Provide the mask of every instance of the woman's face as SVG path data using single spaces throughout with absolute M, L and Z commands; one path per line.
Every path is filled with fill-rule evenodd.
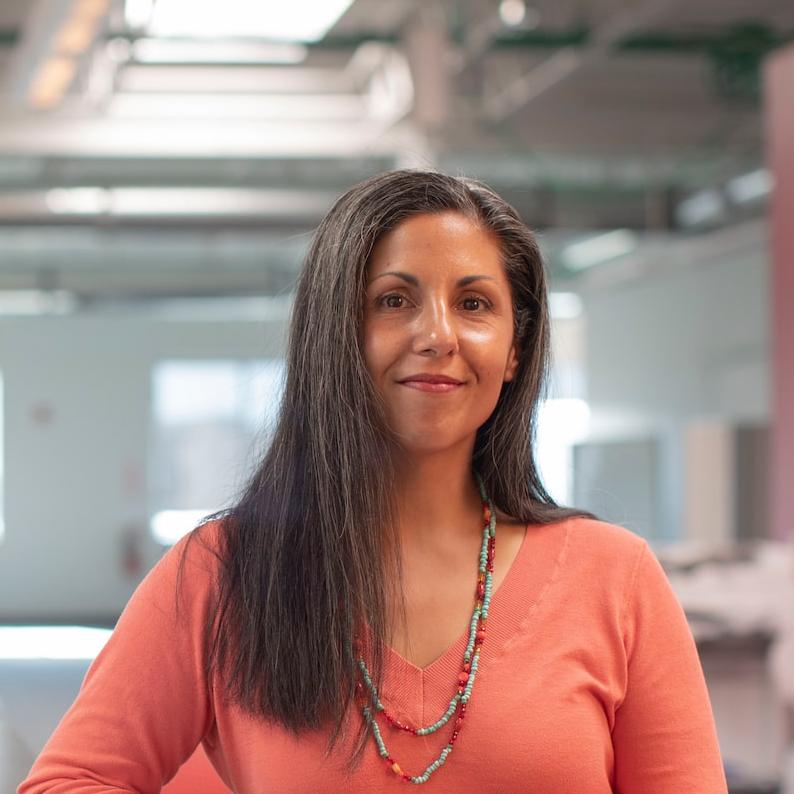
M 446 212 L 413 216 L 382 237 L 374 248 L 368 264 L 363 333 L 365 364 L 386 405 L 389 424 L 403 448 L 409 451 L 438 451 L 462 444 L 473 446 L 477 429 L 484 424 L 495 408 L 503 383 L 513 378 L 519 359 L 514 337 L 511 289 L 502 265 L 498 240 L 459 212 Z

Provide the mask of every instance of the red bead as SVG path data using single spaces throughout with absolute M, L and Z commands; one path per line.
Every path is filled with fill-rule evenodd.
M 471 666 L 470 662 L 464 662 L 463 666 L 463 670 L 468 673 L 470 670 Z
M 464 686 L 468 683 L 469 676 L 468 672 L 464 671 L 459 674 L 458 681 L 460 686 Z
M 479 582 L 477 588 L 477 595 L 479 599 L 483 599 L 485 592 L 485 587 L 483 582 Z
M 476 642 L 479 642 L 480 644 L 484 641 L 485 637 L 485 630 L 483 629 L 479 629 L 476 633 Z
M 389 724 L 398 729 L 403 730 L 412 734 L 417 734 L 417 728 L 403 723 L 398 720 L 391 715 L 388 711 L 384 711 L 383 713 L 385 717 Z

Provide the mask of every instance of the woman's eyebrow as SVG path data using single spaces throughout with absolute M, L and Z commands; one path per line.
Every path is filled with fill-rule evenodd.
M 371 283 L 383 277 L 391 275 L 397 277 L 414 286 L 419 286 L 419 281 L 414 275 L 400 271 L 385 271 L 374 278 L 369 282 Z M 481 280 L 487 280 L 496 281 L 493 277 L 483 274 L 467 275 L 461 278 L 456 282 L 456 286 L 461 287 L 466 286 L 471 283 Z

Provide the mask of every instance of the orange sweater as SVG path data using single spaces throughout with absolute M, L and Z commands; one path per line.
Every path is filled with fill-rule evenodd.
M 727 790 L 708 695 L 693 639 L 681 608 L 657 560 L 644 540 L 617 526 L 579 517 L 548 526 L 529 525 L 521 550 L 493 599 L 477 678 L 463 728 L 453 753 L 427 784 L 429 792 L 533 792 L 537 794 L 679 794 L 724 794 Z M 389 771 L 370 740 L 364 760 L 351 779 L 344 776 L 343 755 L 323 758 L 324 735 L 319 732 L 296 739 L 275 724 L 259 722 L 222 702 L 219 683 L 203 680 L 200 634 L 212 598 L 214 559 L 199 543 L 191 543 L 184 580 L 186 596 L 177 620 L 174 607 L 176 565 L 184 540 L 170 550 L 141 583 L 125 609 L 110 640 L 89 668 L 77 699 L 62 720 L 17 792 L 157 792 L 201 742 L 221 777 L 235 792 L 396 792 L 406 785 Z M 396 717 L 421 725 L 438 719 L 453 693 L 467 636 L 466 632 L 440 658 L 422 670 L 389 650 L 381 699 Z M 420 774 L 447 741 L 448 727 L 423 739 L 391 729 L 379 719 L 390 752 L 410 774 Z M 212 522 L 201 528 L 216 543 L 220 522 Z

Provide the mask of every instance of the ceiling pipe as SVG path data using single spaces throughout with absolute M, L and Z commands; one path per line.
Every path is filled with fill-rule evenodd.
M 490 96 L 486 93 L 484 112 L 487 119 L 493 123 L 501 122 L 556 86 L 585 66 L 593 64 L 606 56 L 614 45 L 627 36 L 645 27 L 671 12 L 682 0 L 649 0 L 639 6 L 618 13 L 593 29 L 587 44 L 581 47 L 564 47 L 501 90 Z

